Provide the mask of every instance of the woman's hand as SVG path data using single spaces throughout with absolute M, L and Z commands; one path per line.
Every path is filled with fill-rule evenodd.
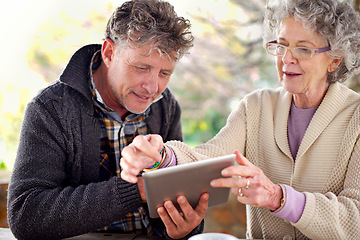
M 164 224 L 166 228 L 167 233 L 171 238 L 176 239 L 182 238 L 187 235 L 200 224 L 204 217 L 206 211 L 208 207 L 209 196 L 208 192 L 201 195 L 198 205 L 193 209 L 184 196 L 180 196 L 176 199 L 181 209 L 182 213 L 180 213 L 171 201 L 166 201 L 163 206 L 158 208 L 157 211 Z
M 240 203 L 252 205 L 252 206 L 266 208 L 273 211 L 279 208 L 282 195 L 282 190 L 280 186 L 272 182 L 263 172 L 260 168 L 258 168 L 248 161 L 246 158 L 236 151 L 236 160 L 239 166 L 234 166 L 228 167 L 222 170 L 222 175 L 229 178 L 221 178 L 211 181 L 211 187 L 226 187 L 231 188 L 231 193 L 237 195 L 237 199 Z
M 143 169 L 150 167 L 156 162 L 161 161 L 160 151 L 164 144 L 161 135 L 150 134 L 148 135 L 139 135 L 134 138 L 133 142 L 124 148 L 121 153 L 122 157 L 120 161 L 121 171 L 121 178 L 131 183 L 135 183 L 138 181 L 137 176 Z

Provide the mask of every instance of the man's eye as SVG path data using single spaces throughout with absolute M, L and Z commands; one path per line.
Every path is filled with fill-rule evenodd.
M 161 72 L 160 74 L 164 77 L 169 77 L 172 75 L 170 73 L 166 72 Z
M 137 70 L 142 71 L 146 71 L 149 69 L 145 67 L 135 67 Z

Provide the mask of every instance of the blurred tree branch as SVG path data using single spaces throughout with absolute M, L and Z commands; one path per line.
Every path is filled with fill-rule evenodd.
M 360 12 L 360 0 L 355 0 L 354 3 L 354 5 L 353 5 L 356 11 Z
M 263 48 L 262 33 L 263 12 L 266 0 L 243 1 L 239 0 L 232 0 L 228 2 L 234 6 L 236 13 L 233 18 L 219 20 L 212 16 L 193 16 L 197 23 L 210 30 L 202 35 L 196 37 L 192 52 L 178 63 L 173 79 L 170 83 L 170 87 L 178 99 L 183 109 L 183 123 L 185 134 L 185 140 L 189 141 L 188 135 L 194 135 L 191 140 L 203 142 L 214 136 L 224 125 L 233 105 L 254 89 L 266 87 L 278 86 L 276 70 L 274 64 Z M 209 128 L 201 129 L 205 122 Z
M 359 74 L 349 79 L 347 85 L 353 90 L 357 92 L 360 92 L 360 74 Z M 356 11 L 360 12 L 360 0 L 354 0 L 353 2 L 353 6 Z

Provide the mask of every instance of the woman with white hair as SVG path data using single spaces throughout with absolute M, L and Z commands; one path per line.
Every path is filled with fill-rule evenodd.
M 212 187 L 229 187 L 239 202 L 247 205 L 247 238 L 285 239 L 360 239 L 360 95 L 341 84 L 360 70 L 360 16 L 349 4 L 335 0 L 280 0 L 270 2 L 267 7 L 264 21 L 266 49 L 269 54 L 275 56 L 279 80 L 282 86 L 277 89 L 261 89 L 247 95 L 230 115 L 224 127 L 213 139 L 192 149 L 184 143 L 173 141 L 165 143 L 167 155 L 176 159 L 177 163 L 191 162 L 236 152 L 238 165 L 227 168 L 222 171 L 223 178 L 212 180 Z M 136 174 L 161 158 L 155 153 L 164 146 L 162 139 L 156 135 L 138 137 L 123 153 L 121 164 L 123 169 L 122 177 L 131 182 L 136 182 Z M 167 211 L 160 207 L 162 214 L 166 215 Z

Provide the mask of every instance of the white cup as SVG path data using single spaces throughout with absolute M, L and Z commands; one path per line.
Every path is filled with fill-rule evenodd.
M 240 240 L 234 236 L 228 234 L 220 233 L 201 233 L 203 234 L 198 234 L 193 236 L 188 239 L 190 240 Z

